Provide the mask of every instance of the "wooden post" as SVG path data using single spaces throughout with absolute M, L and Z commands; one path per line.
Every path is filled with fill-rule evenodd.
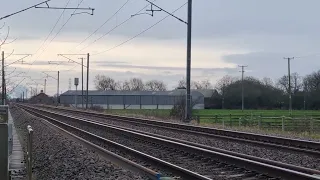
M 282 116 L 282 131 L 283 133 L 285 129 L 284 120 L 284 116 Z
M 262 128 L 261 127 L 262 115 L 261 113 L 260 116 L 258 120 L 258 129 Z
M 312 117 L 310 119 L 310 134 L 312 134 L 314 129 L 314 121 Z
M 223 128 L 225 128 L 225 121 L 223 117 L 222 120 Z

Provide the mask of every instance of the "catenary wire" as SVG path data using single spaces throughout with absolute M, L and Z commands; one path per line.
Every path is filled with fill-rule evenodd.
M 124 41 L 119 44 L 114 46 L 114 47 L 108 49 L 97 53 L 90 55 L 93 56 L 98 55 L 112 50 L 121 46 L 127 43 L 141 35 L 154 27 L 164 20 L 170 16 L 171 15 L 168 15 L 158 21 L 154 24 L 150 26 L 146 29 L 142 31 L 134 36 Z M 183 7 L 187 4 L 187 2 L 185 3 L 177 9 L 172 12 L 173 13 L 174 13 Z

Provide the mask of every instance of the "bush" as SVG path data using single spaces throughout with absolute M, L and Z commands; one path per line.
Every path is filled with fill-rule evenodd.
M 99 112 L 103 112 L 104 110 L 102 106 L 91 106 L 90 109 L 91 110 Z

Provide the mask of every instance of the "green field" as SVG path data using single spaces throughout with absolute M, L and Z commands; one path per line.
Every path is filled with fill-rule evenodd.
M 213 109 L 204 109 L 202 110 L 194 110 L 193 113 L 194 116 L 216 116 L 214 115 L 223 116 L 227 116 L 231 114 L 232 116 L 236 116 L 240 117 L 245 116 L 270 116 L 278 117 L 282 116 L 306 116 L 319 116 L 320 118 L 320 111 L 316 110 L 305 110 L 307 111 L 300 110 L 296 110 L 292 111 L 292 115 L 290 115 L 289 111 L 287 110 L 243 110 L 245 111 L 237 110 L 225 110 L 217 109 L 219 110 Z M 164 109 L 131 109 L 116 109 L 112 110 L 106 110 L 106 112 L 117 114 L 138 115 L 152 116 L 159 117 L 169 117 L 170 115 L 170 110 Z
M 310 110 L 306 111 L 300 110 L 294 110 L 291 115 L 288 110 L 247 110 L 243 111 L 239 110 L 214 110 L 193 110 L 193 117 L 201 124 L 208 125 L 212 124 L 221 126 L 226 127 L 250 127 L 259 129 L 272 130 L 288 131 L 297 132 L 309 132 L 311 133 L 316 132 L 316 133 L 320 132 L 320 111 L 314 111 Z M 129 109 L 125 110 L 106 110 L 106 113 L 117 114 L 121 115 L 145 117 L 152 117 L 164 119 L 170 119 L 170 110 L 165 110 L 161 109 L 157 110 L 137 109 Z
M 205 109 L 203 110 L 194 110 L 193 113 L 195 115 L 218 115 L 216 114 L 223 115 L 230 115 L 230 114 L 234 115 L 238 115 L 242 116 L 243 115 L 249 115 L 253 114 L 253 115 L 272 116 L 290 116 L 290 114 L 288 110 L 243 110 L 245 111 L 239 110 L 225 110 L 217 109 L 219 110 L 213 109 Z M 301 110 L 293 110 L 292 113 L 293 116 L 301 116 L 305 115 L 312 116 L 320 116 L 320 111 L 316 110 L 305 110 L 307 111 Z

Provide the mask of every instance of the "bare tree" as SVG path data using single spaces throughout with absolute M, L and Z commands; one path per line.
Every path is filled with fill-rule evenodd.
M 226 91 L 224 91 L 226 87 L 235 82 L 237 80 L 233 77 L 228 75 L 223 76 L 219 81 L 218 79 L 218 81 L 215 86 L 215 87 L 220 94 L 224 95 L 224 92 Z
M 186 83 L 185 79 L 180 80 L 178 82 L 177 89 L 186 89 Z
M 319 91 L 320 89 L 320 70 L 316 72 L 314 72 L 311 74 L 307 76 L 303 79 L 303 83 L 304 85 L 305 91 L 311 92 L 312 91 Z
M 299 74 L 295 72 L 291 74 L 291 92 L 294 94 L 301 90 L 303 88 L 303 84 L 301 76 L 299 76 Z M 277 85 L 278 87 L 287 93 L 289 93 L 289 79 L 287 75 L 284 75 L 278 80 Z
M 95 81 L 94 79 L 95 86 L 97 90 L 117 90 L 118 88 L 118 83 L 113 79 L 109 77 L 107 77 L 104 75 L 98 75 L 96 76 L 95 77 Z
M 265 77 L 260 81 L 264 84 L 262 85 L 268 86 L 272 86 L 273 88 L 274 84 L 274 83 L 272 79 L 268 77 Z
M 213 88 L 209 80 L 204 80 L 200 81 L 193 81 L 192 84 L 192 88 L 195 89 L 211 89 Z
M 135 91 L 140 91 L 144 90 L 144 84 L 142 80 L 138 78 L 132 78 L 132 80 L 131 78 L 129 82 L 130 88 L 130 90 Z
M 119 84 L 119 89 L 122 90 L 130 91 L 131 89 L 130 82 L 126 80 L 122 82 L 117 83 Z
M 221 94 L 222 98 L 222 109 L 224 109 L 225 100 L 225 96 L 226 88 L 227 87 L 236 81 L 237 80 L 233 77 L 228 75 L 223 76 L 216 84 L 215 87 L 217 91 Z
M 166 84 L 162 81 L 155 80 L 151 80 L 147 82 L 146 82 L 145 86 L 145 90 L 154 91 L 166 91 L 167 89 L 167 88 Z

